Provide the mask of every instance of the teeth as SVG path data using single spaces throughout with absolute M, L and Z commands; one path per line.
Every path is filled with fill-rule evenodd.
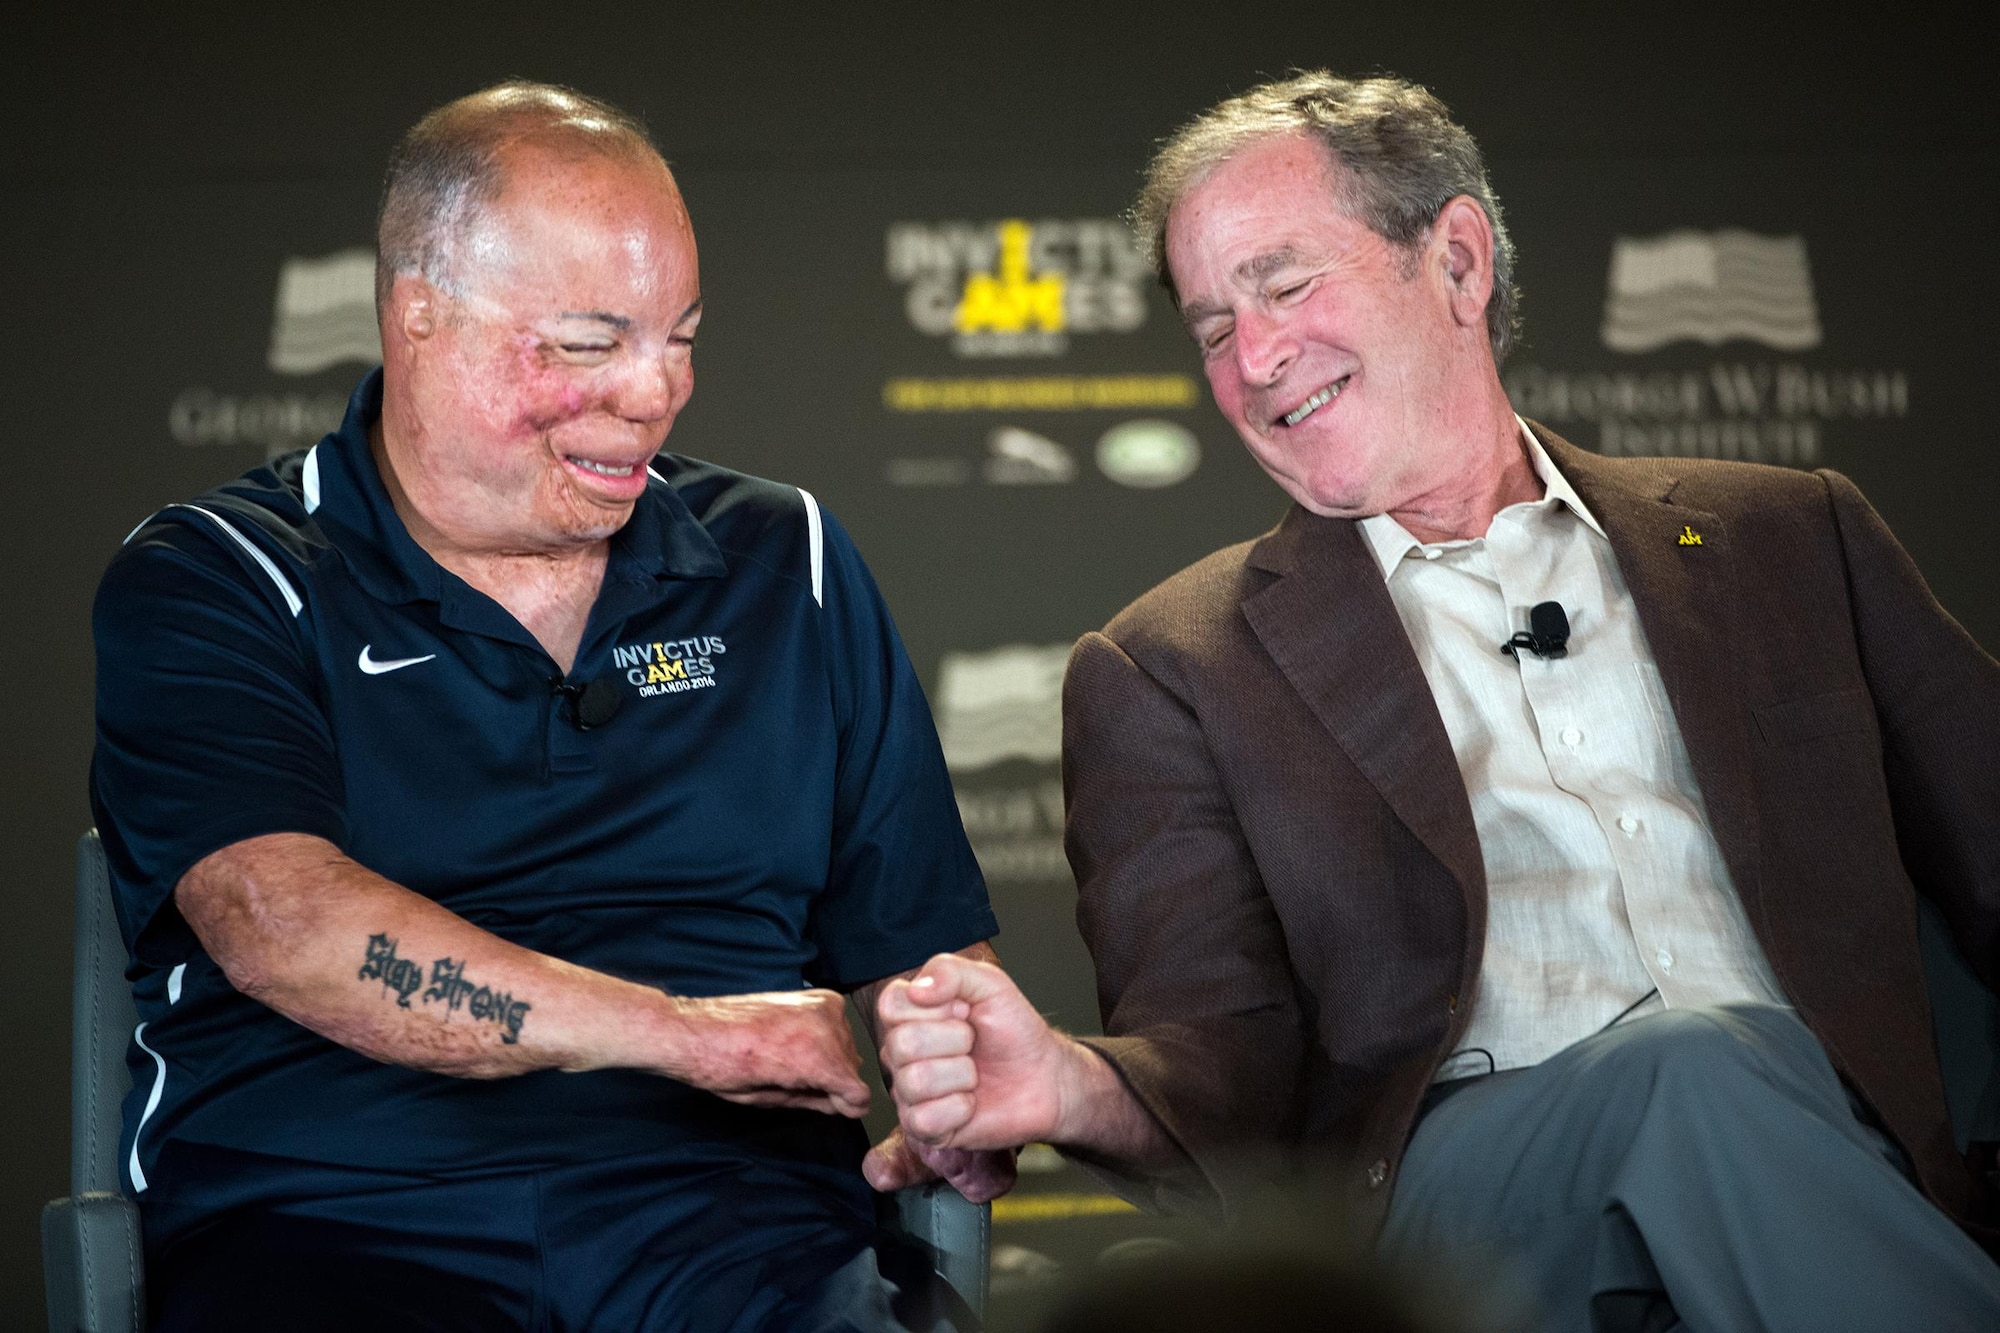
M 1323 388 L 1291 412 L 1284 415 L 1281 419 L 1285 426 L 1294 426 L 1303 421 L 1317 410 L 1339 396 L 1342 387 L 1346 381 L 1345 377 Z
M 628 477 L 635 471 L 635 465 L 610 465 L 570 456 L 569 461 L 584 469 L 609 477 Z

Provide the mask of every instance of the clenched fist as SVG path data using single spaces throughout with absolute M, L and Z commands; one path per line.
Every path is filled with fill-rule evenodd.
M 877 1003 L 882 1063 L 889 1076 L 902 1128 L 910 1139 L 928 1149 L 1007 1149 L 1053 1138 L 1058 1131 L 1072 1043 L 1053 1032 L 1000 967 L 946 953 L 933 958 L 911 978 L 887 985 Z

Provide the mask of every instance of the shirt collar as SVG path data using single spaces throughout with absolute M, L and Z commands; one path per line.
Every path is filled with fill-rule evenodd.
M 1523 420 L 1516 415 L 1516 420 L 1525 441 L 1531 465 L 1545 486 L 1545 499 L 1559 501 L 1600 537 L 1609 538 L 1602 525 L 1556 466 L 1543 445 Z
M 1531 466 L 1544 487 L 1544 497 L 1536 503 L 1559 502 L 1574 513 L 1582 522 L 1601 537 L 1607 536 L 1602 526 L 1554 463 L 1541 443 L 1517 414 L 1516 420 Z M 1423 544 L 1392 516 L 1384 513 L 1359 520 L 1359 526 L 1386 580 L 1391 577 L 1410 552 L 1421 548 Z
M 358 581 L 377 599 L 392 603 L 443 599 L 447 586 L 459 582 L 413 539 L 396 511 L 369 448 L 368 433 L 382 411 L 382 371 L 377 367 L 353 390 L 342 425 L 311 450 L 304 467 L 306 507 L 349 563 Z M 726 573 L 725 561 L 711 536 L 656 471 L 628 521 L 613 537 L 604 581 L 716 577 Z

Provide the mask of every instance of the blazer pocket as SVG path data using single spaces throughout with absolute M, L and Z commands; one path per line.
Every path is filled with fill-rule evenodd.
M 1826 692 L 1763 706 L 1754 710 L 1757 725 L 1766 743 L 1773 746 L 1792 746 L 1827 736 L 1866 730 L 1874 719 L 1872 701 L 1865 690 L 1852 688 Z

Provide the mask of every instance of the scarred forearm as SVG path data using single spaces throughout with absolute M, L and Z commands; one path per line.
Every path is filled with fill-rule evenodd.
M 852 1072 L 853 1053 L 839 997 L 824 991 L 701 999 L 684 998 L 574 965 L 506 941 L 354 862 L 322 838 L 281 833 L 234 844 L 203 859 L 179 881 L 175 901 L 198 938 L 237 989 L 327 1038 L 377 1060 L 464 1078 L 499 1078 L 543 1069 L 637 1068 L 756 1104 L 810 1105 L 844 1112 L 867 1092 Z

